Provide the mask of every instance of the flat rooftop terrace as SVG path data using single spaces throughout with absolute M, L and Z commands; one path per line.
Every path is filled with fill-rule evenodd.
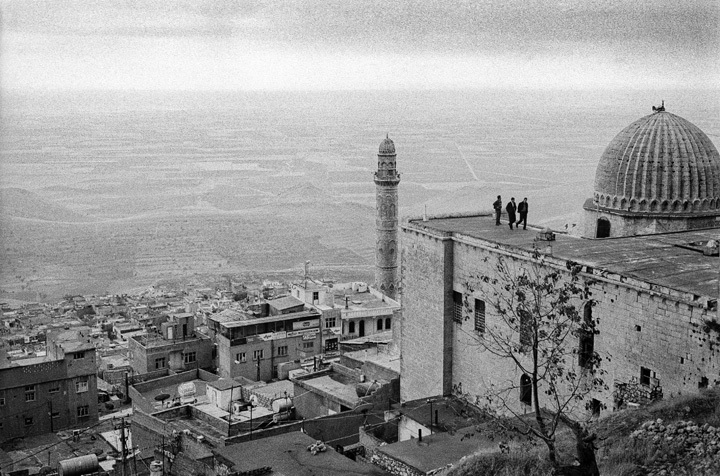
M 494 215 L 481 215 L 444 217 L 410 220 L 402 225 L 404 229 L 463 238 L 477 239 L 497 248 L 511 248 L 531 252 L 536 248 L 543 254 L 549 244 L 552 249 L 552 257 L 562 260 L 569 260 L 594 268 L 595 275 L 605 271 L 696 296 L 706 296 L 713 300 L 718 299 L 718 280 L 720 276 L 720 258 L 716 256 L 705 256 L 699 249 L 691 249 L 690 243 L 705 242 L 712 239 L 720 241 L 720 223 L 717 228 L 660 234 L 600 239 L 585 239 L 557 232 L 555 241 L 536 241 L 536 235 L 540 228 L 529 226 L 527 230 L 508 228 L 506 216 L 502 218 L 502 225 L 496 227 Z

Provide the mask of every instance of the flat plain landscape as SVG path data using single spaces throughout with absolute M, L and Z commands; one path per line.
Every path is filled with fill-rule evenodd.
M 366 91 L 309 93 L 165 93 L 131 92 L 2 93 L 0 166 L 0 298 L 53 301 L 66 294 L 122 293 L 164 281 L 192 284 L 223 276 L 268 277 L 300 277 L 304 261 L 310 260 L 314 277 L 372 281 L 373 269 L 375 187 L 372 180 L 378 145 L 387 133 L 396 144 L 400 186 L 400 212 L 403 217 L 454 211 L 489 211 L 495 195 L 530 199 L 529 223 L 568 231 L 580 226 L 582 202 L 591 195 L 596 165 L 605 147 L 619 131 L 665 99 L 668 110 L 698 125 L 717 145 L 720 134 L 720 94 L 716 91 L 528 92 L 481 91 Z

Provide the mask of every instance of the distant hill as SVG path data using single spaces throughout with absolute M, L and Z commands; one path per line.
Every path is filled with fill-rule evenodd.
M 0 214 L 6 217 L 10 217 L 41 220 L 55 222 L 90 222 L 95 220 L 93 218 L 73 211 L 65 207 L 56 205 L 40 198 L 33 192 L 24 189 L 12 187 L 0 189 Z

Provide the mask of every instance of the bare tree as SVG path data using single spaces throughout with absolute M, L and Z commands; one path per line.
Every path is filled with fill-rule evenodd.
M 591 281 L 580 276 L 581 266 L 568 261 L 566 269 L 557 269 L 545 263 L 542 256 L 536 253 L 531 260 L 519 261 L 501 257 L 489 267 L 493 273 L 472 275 L 466 280 L 463 306 L 465 319 L 469 319 L 471 307 L 470 297 L 482 296 L 488 304 L 488 318 L 482 331 L 472 334 L 475 343 L 495 358 L 510 363 L 518 372 L 507 380 L 491 382 L 483 398 L 489 411 L 500 421 L 510 415 L 514 416 L 512 429 L 541 439 L 548 448 L 550 461 L 560 474 L 598 475 L 594 445 L 595 435 L 589 433 L 587 423 L 604 406 L 589 396 L 594 392 L 608 389 L 602 377 L 606 374 L 600 367 L 602 359 L 594 348 L 594 337 L 597 333 L 598 318 L 592 316 Z M 562 466 L 558 460 L 556 445 L 557 430 L 561 422 L 575 434 L 579 466 Z M 522 375 L 519 382 L 514 378 L 518 374 Z M 528 410 L 535 418 L 524 415 Z

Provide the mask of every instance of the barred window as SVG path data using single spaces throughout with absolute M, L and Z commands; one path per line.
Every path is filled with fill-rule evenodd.
M 241 352 L 236 354 L 236 359 L 235 359 L 237 363 L 244 362 L 246 362 L 246 354 L 245 352 Z
M 155 359 L 155 369 L 161 369 L 165 368 L 166 360 L 163 356 L 162 358 L 159 358 Z
M 280 356 L 284 356 L 288 355 L 288 347 L 286 344 L 285 346 L 281 346 L 277 347 L 277 355 Z
M 253 360 L 258 360 L 264 358 L 264 351 L 263 349 L 253 350 Z
M 307 342 L 303 342 L 303 348 L 306 349 L 310 349 L 314 348 L 314 341 L 305 341 Z
M 523 309 L 519 309 L 518 312 L 520 320 L 520 344 L 523 346 L 528 346 L 532 345 L 532 338 L 533 334 L 532 329 L 532 315 L 527 311 Z
M 587 303 L 584 308 L 584 328 L 580 329 L 579 336 L 578 363 L 580 367 L 591 369 L 593 361 L 592 358 L 594 354 L 594 335 L 592 315 L 592 303 Z
M 462 323 L 463 319 L 463 297 L 462 293 L 457 292 L 453 290 L 453 320 L 458 323 Z
M 77 409 L 77 416 L 80 417 L 88 416 L 89 414 L 89 407 L 88 405 L 84 405 L 82 406 L 78 406 Z
M 485 329 L 485 302 L 479 299 L 475 299 L 474 322 L 474 330 L 479 333 L 484 335 Z
M 196 362 L 196 352 L 188 352 L 183 354 L 184 363 L 186 364 Z
M 330 318 L 326 318 L 325 321 L 325 327 L 327 328 L 336 327 L 336 317 L 332 317 Z

